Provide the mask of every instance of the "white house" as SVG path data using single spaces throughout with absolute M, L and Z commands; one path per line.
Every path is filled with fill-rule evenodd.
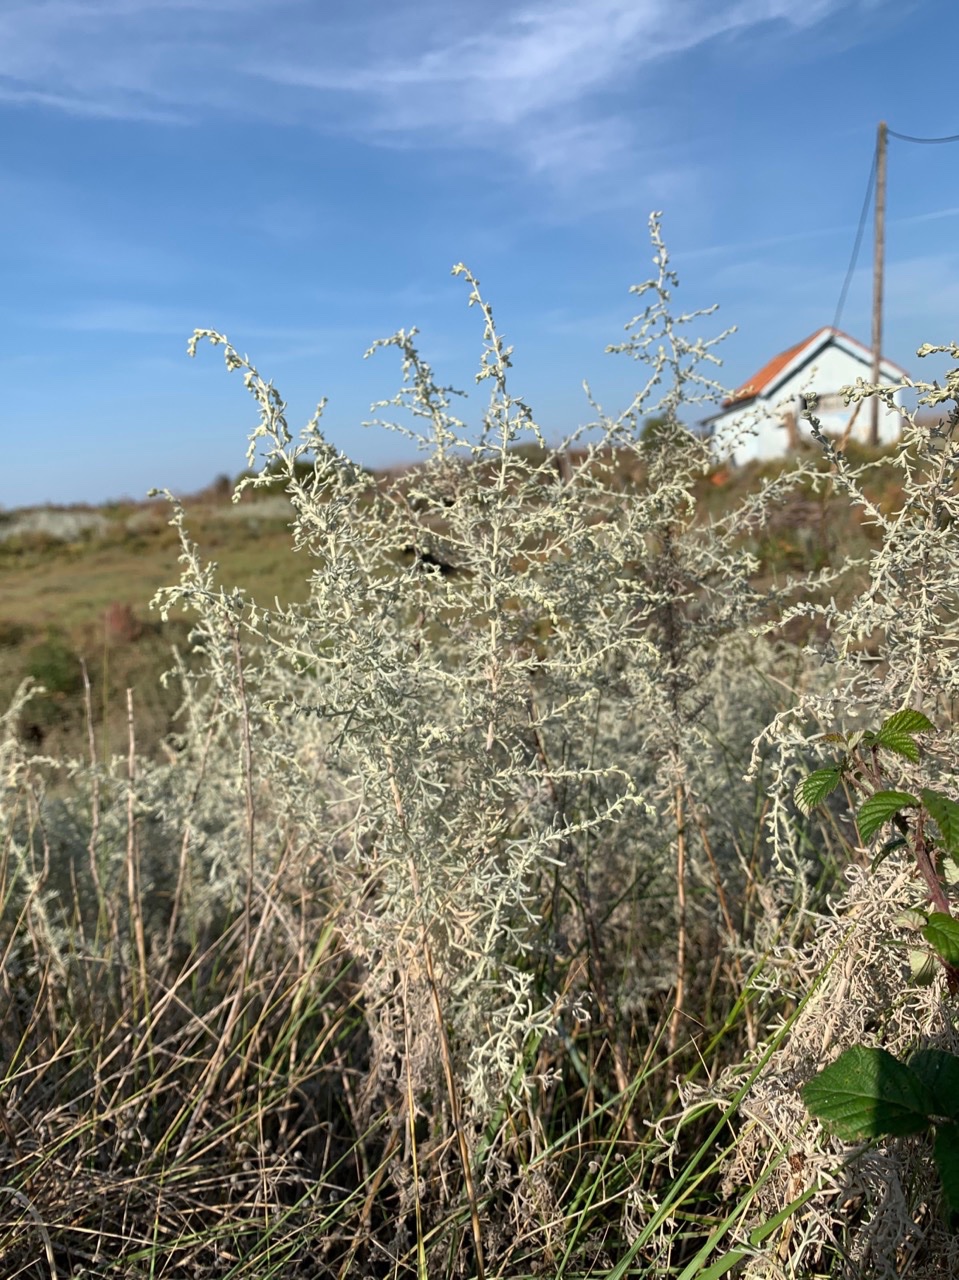
M 845 406 L 839 392 L 841 386 L 854 385 L 858 378 L 872 382 L 872 350 L 836 328 L 827 326 L 767 362 L 759 371 L 722 404 L 721 411 L 704 421 L 717 443 L 732 439 L 736 464 L 780 456 L 809 438 L 809 425 L 800 417 L 805 406 L 803 393 L 816 391 L 818 399 L 815 412 L 826 433 L 867 442 L 871 420 L 871 401 Z M 879 412 L 879 443 L 892 443 L 900 436 L 902 415 L 880 403 Z M 883 357 L 880 364 L 880 383 L 897 384 L 907 371 Z M 736 428 L 747 421 L 757 433 L 738 436 Z M 902 390 L 895 392 L 894 401 L 901 406 Z

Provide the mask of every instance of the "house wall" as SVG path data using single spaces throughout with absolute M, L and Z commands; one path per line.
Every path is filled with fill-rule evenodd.
M 719 442 L 752 412 L 756 434 L 745 436 L 733 446 L 736 464 L 782 456 L 789 449 L 789 428 L 786 420 L 790 412 L 801 439 L 810 440 L 809 424 L 800 418 L 802 393 L 816 390 L 821 399 L 816 412 L 826 432 L 840 435 L 844 433 L 856 406 L 845 407 L 837 393 L 841 386 L 854 384 L 857 378 L 871 381 L 871 366 L 836 345 L 830 345 L 818 354 L 813 361 L 780 384 L 771 400 L 760 396 L 745 406 L 734 406 L 714 421 L 714 436 Z M 880 443 L 892 443 L 899 437 L 901 430 L 901 415 L 880 404 L 879 421 Z M 865 402 L 856 416 L 851 435 L 862 442 L 867 441 L 871 419 L 871 403 Z M 894 370 L 886 368 L 881 371 L 881 380 L 888 384 L 896 384 L 900 378 Z M 901 392 L 896 395 L 897 404 L 901 399 Z

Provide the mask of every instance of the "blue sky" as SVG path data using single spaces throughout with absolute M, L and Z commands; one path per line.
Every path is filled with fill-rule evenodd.
M 327 436 L 357 460 L 375 466 L 411 456 L 399 437 L 362 427 L 372 403 L 399 389 L 396 353 L 362 359 L 372 340 L 417 324 L 422 350 L 442 381 L 470 389 L 481 346 L 481 320 L 449 268 L 462 259 L 476 274 L 515 353 L 514 385 L 552 436 L 590 419 L 582 378 L 609 411 L 624 407 L 640 379 L 629 359 L 603 354 L 635 310 L 627 287 L 651 274 L 647 214 L 660 208 L 684 309 L 720 303 L 716 326 L 739 326 L 724 348 L 723 382 L 738 386 L 772 355 L 832 321 L 865 189 L 878 121 L 919 136 L 959 133 L 947 52 L 959 45 L 959 5 L 949 0 L 368 0 L 350 7 L 309 0 L 4 0 L 0 7 L 0 377 L 0 505 L 138 498 L 153 484 L 186 493 L 241 467 L 254 405 L 210 347 L 187 359 L 185 342 L 195 327 L 218 328 L 279 387 L 296 431 L 325 394 Z M 959 145 L 926 147 L 890 141 L 885 353 L 917 375 L 942 371 L 914 358 L 919 343 L 959 339 Z M 841 326 L 868 344 L 872 253 L 869 227 Z

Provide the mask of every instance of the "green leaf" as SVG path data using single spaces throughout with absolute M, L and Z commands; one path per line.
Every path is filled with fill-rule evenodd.
M 939 967 L 936 956 L 932 952 L 919 949 L 911 949 L 908 954 L 910 969 L 910 981 L 917 986 L 927 986 L 931 984 Z
M 816 770 L 800 781 L 795 790 L 794 797 L 797 805 L 803 813 L 807 814 L 821 803 L 839 784 L 842 774 L 839 766 L 831 766 Z
M 959 1057 L 952 1053 L 937 1049 L 924 1049 L 913 1054 L 909 1061 L 909 1067 L 922 1082 L 933 1100 L 935 1114 L 952 1120 L 959 1120 Z
M 915 931 L 923 928 L 928 922 L 928 913 L 916 908 L 906 908 L 897 915 L 894 922 L 897 926 Z
M 959 922 L 948 914 L 937 912 L 931 914 L 928 923 L 922 931 L 923 935 L 940 957 L 953 967 L 959 967 Z
M 920 802 L 917 798 L 909 793 L 889 790 L 877 792 L 866 800 L 860 807 L 857 816 L 857 820 L 860 836 L 864 843 L 868 843 L 876 832 L 902 809 L 908 807 L 918 807 Z
M 919 792 L 923 804 L 939 829 L 943 849 L 951 855 L 959 854 L 959 803 L 937 791 L 924 788 Z
M 883 843 L 873 860 L 870 867 L 871 871 L 875 871 L 889 855 L 898 849 L 908 846 L 908 842 L 901 834 L 896 836 Z
M 955 1213 L 959 1212 L 959 1124 L 937 1125 L 934 1147 L 934 1156 L 941 1180 L 945 1198 L 951 1211 Z
M 808 1110 L 846 1140 L 918 1133 L 929 1125 L 933 1102 L 919 1077 L 905 1065 L 884 1049 L 854 1045 L 804 1086 L 802 1096 Z
M 893 751 L 907 758 L 914 763 L 920 760 L 920 748 L 914 737 L 916 733 L 935 731 L 935 727 L 923 713 L 912 709 L 904 709 L 887 718 L 877 731 L 869 731 L 864 734 L 862 740 L 864 747 L 882 747 Z
M 904 733 L 911 734 L 927 732 L 935 732 L 935 727 L 932 723 L 922 712 L 907 708 L 895 713 L 886 719 L 880 727 L 875 736 L 878 744 L 885 745 L 887 735 L 892 737 Z
M 741 1248 L 731 1249 L 705 1269 L 700 1269 L 701 1262 L 713 1249 L 717 1240 L 728 1233 L 731 1215 L 719 1230 L 715 1232 L 706 1245 L 687 1266 L 677 1280 L 721 1280 L 748 1255 L 748 1250 Z M 766 1239 L 782 1226 L 819 1191 L 819 1186 L 814 1183 L 782 1210 L 749 1233 L 749 1242 L 754 1250 Z
M 905 757 L 914 763 L 918 763 L 920 759 L 920 747 L 912 735 L 906 733 L 890 734 L 881 735 L 875 735 L 874 744 L 893 751 Z

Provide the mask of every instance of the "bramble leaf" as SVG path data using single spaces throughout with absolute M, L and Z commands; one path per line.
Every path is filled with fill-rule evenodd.
M 915 986 L 927 986 L 931 984 L 935 977 L 938 967 L 937 959 L 933 952 L 921 949 L 916 948 L 909 950 L 910 980 Z
M 921 1132 L 930 1122 L 932 1100 L 922 1080 L 907 1066 L 885 1050 L 877 1047 L 853 1046 L 804 1086 L 802 1094 L 807 1109 L 846 1141 L 892 1134 L 896 1136 Z
M 880 727 L 876 735 L 876 740 L 879 745 L 885 745 L 886 734 L 893 735 L 904 733 L 912 734 L 935 731 L 935 727 L 932 723 L 922 712 L 907 708 L 895 713 L 887 718 Z
M 916 908 L 906 908 L 896 917 L 894 922 L 897 926 L 913 930 L 918 930 L 924 927 L 928 922 L 928 913 Z
M 959 803 L 937 791 L 923 788 L 920 793 L 923 804 L 938 826 L 944 851 L 954 856 L 959 853 Z
M 946 1200 L 952 1212 L 959 1212 L 959 1124 L 948 1124 L 936 1127 L 934 1150 L 934 1156 Z
M 857 816 L 857 822 L 862 843 L 868 843 L 876 832 L 903 808 L 919 806 L 919 800 L 909 793 L 889 790 L 877 792 L 866 800 L 860 807 Z
M 807 814 L 821 803 L 838 786 L 842 775 L 839 765 L 816 770 L 800 781 L 795 790 L 794 796 L 796 804 L 803 813 Z
M 920 748 L 913 736 L 907 733 L 890 733 L 882 735 L 878 734 L 873 736 L 873 740 L 865 745 L 875 745 L 891 750 L 905 757 L 914 763 L 918 763 L 920 759 Z
M 905 709 L 887 718 L 877 731 L 868 731 L 863 736 L 863 744 L 867 747 L 882 747 L 893 751 L 907 758 L 914 763 L 920 760 L 920 748 L 914 737 L 914 733 L 934 731 L 935 727 L 923 713 L 910 709 Z
M 940 912 L 930 914 L 928 923 L 922 931 L 923 935 L 941 958 L 950 966 L 959 967 L 959 922 L 950 915 Z
M 937 1049 L 924 1049 L 913 1054 L 909 1061 L 909 1067 L 923 1083 L 932 1098 L 935 1114 L 953 1120 L 959 1120 L 959 1057 L 952 1053 Z

